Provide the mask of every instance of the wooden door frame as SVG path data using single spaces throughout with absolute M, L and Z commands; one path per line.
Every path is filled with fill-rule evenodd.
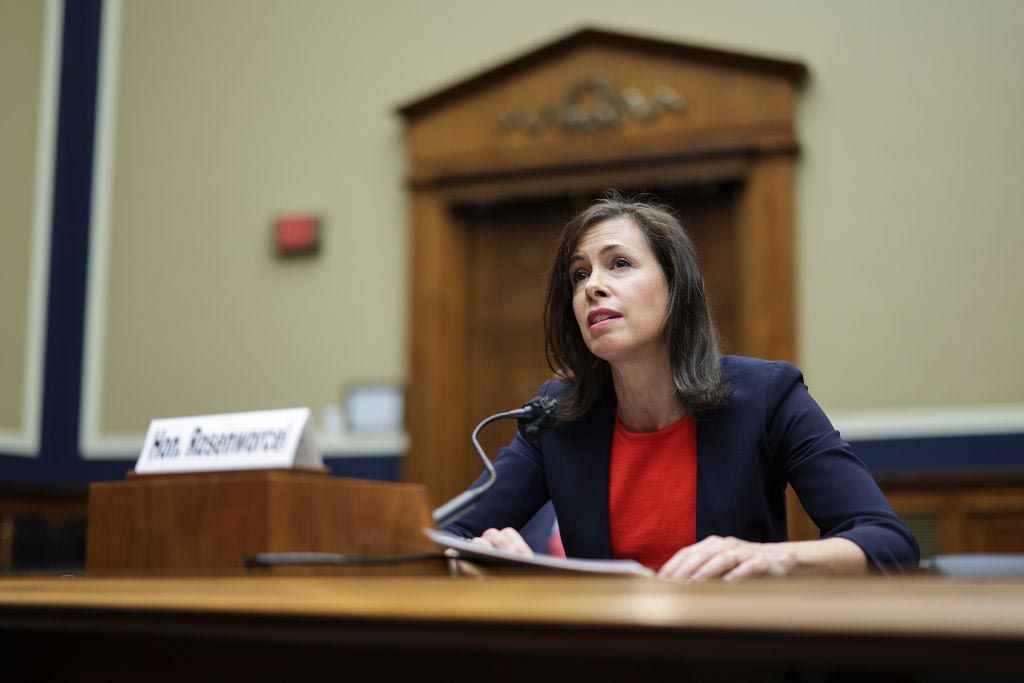
M 520 200 L 532 197 L 598 191 L 612 186 L 679 185 L 701 182 L 739 182 L 735 219 L 737 271 L 742 273 L 737 300 L 737 332 L 746 352 L 760 357 L 796 361 L 793 185 L 795 150 L 758 155 L 742 149 L 735 154 L 708 159 L 693 157 L 632 167 L 627 175 L 613 168 L 555 169 L 524 179 L 516 174 L 411 187 L 411 282 L 409 322 L 410 348 L 407 416 L 411 445 L 404 464 L 404 480 L 425 483 L 435 498 L 446 497 L 469 484 L 455 458 L 441 456 L 470 448 L 465 427 L 470 418 L 461 397 L 468 395 L 467 355 L 469 228 L 453 209 L 458 203 Z
M 418 117 L 429 115 L 466 92 L 515 75 L 518 63 L 536 67 L 537 54 L 557 52 L 550 47 L 402 109 L 409 131 L 410 260 L 409 363 L 407 422 L 411 442 L 403 466 L 404 480 L 424 483 L 438 503 L 469 485 L 455 455 L 470 448 L 466 426 L 471 418 L 464 400 L 468 393 L 467 355 L 469 227 L 453 208 L 462 203 L 513 201 L 601 191 L 608 188 L 680 186 L 701 183 L 735 182 L 738 188 L 735 206 L 735 268 L 741 280 L 737 289 L 736 331 L 746 353 L 766 358 L 796 361 L 795 245 L 795 166 L 798 153 L 792 110 L 793 94 L 807 72 L 801 64 L 749 57 L 738 63 L 718 52 L 680 52 L 680 57 L 710 60 L 726 67 L 765 71 L 785 83 L 774 91 L 781 102 L 774 111 L 790 112 L 784 120 L 752 120 L 749 126 L 731 125 L 726 131 L 657 137 L 635 144 L 629 138 L 604 132 L 599 145 L 580 156 L 580 138 L 554 138 L 545 146 L 525 148 L 509 145 L 496 155 L 493 149 L 481 149 L 476 159 L 471 155 L 419 154 Z M 640 38 L 637 49 L 677 49 Z M 587 39 L 602 40 L 609 34 L 596 32 Z

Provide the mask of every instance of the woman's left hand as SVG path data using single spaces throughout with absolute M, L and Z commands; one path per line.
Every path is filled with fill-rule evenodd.
M 793 572 L 798 564 L 797 554 L 790 543 L 754 543 L 730 537 L 709 536 L 701 541 L 680 550 L 665 563 L 658 572 L 658 578 L 680 581 L 699 581 L 719 577 L 731 581 L 757 576 L 784 576 Z

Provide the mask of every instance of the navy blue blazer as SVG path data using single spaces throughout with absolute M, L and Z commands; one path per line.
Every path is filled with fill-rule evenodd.
M 791 483 L 805 510 L 818 526 L 822 537 L 844 537 L 857 544 L 874 567 L 884 572 L 916 569 L 920 554 L 914 538 L 890 506 L 865 466 L 854 454 L 807 391 L 800 370 L 788 363 L 729 356 L 722 358 L 722 369 L 732 393 L 724 405 L 696 423 L 698 440 L 696 534 L 698 541 L 710 535 L 729 536 L 756 542 L 787 541 L 785 487 Z M 464 538 L 479 535 L 488 528 L 522 527 L 549 498 L 554 504 L 564 548 L 569 557 L 609 559 L 610 553 L 608 506 L 610 448 L 617 400 L 612 390 L 581 419 L 563 422 L 533 445 L 520 435 L 494 459 L 498 480 L 471 511 L 446 530 Z M 553 379 L 543 385 L 540 393 L 558 398 L 567 392 L 569 383 Z

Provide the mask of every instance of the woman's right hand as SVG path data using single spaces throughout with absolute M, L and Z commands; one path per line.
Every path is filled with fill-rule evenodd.
M 488 529 L 479 537 L 472 538 L 472 542 L 487 546 L 496 549 L 528 556 L 532 556 L 533 552 L 518 532 L 510 526 L 500 530 L 493 528 Z

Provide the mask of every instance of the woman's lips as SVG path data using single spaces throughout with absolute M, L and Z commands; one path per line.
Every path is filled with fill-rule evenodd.
M 599 329 L 621 318 L 621 314 L 616 311 L 608 309 L 599 309 L 590 313 L 587 318 L 588 326 L 591 330 L 595 329 Z
M 603 319 L 596 322 L 590 325 L 589 328 L 591 330 L 599 330 L 604 328 L 619 320 L 619 317 L 613 317 L 611 318 Z

